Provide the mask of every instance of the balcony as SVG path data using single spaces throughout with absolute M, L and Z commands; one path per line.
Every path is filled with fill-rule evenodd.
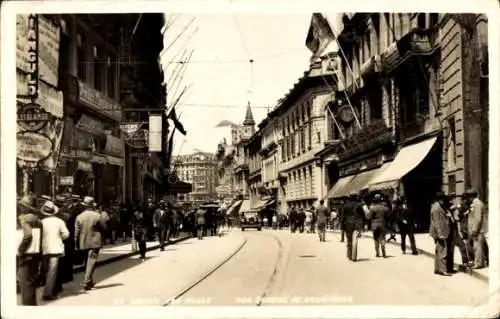
M 396 69 L 407 60 L 411 57 L 421 55 L 430 55 L 435 52 L 439 44 L 434 36 L 436 30 L 432 29 L 425 29 L 415 28 L 409 32 L 396 42 L 392 43 L 381 55 L 381 60 L 382 68 L 385 73 L 389 73 Z
M 437 119 L 431 118 L 427 115 L 423 114 L 417 114 L 415 117 L 402 124 L 399 136 L 401 141 L 404 141 L 422 136 L 428 134 L 432 133 L 439 129 L 439 122 Z
M 340 153 L 340 160 L 346 160 L 362 153 L 375 149 L 384 145 L 384 144 L 391 143 L 393 139 L 392 128 L 386 125 L 384 120 L 378 120 L 363 128 L 358 132 L 342 141 L 344 151 Z

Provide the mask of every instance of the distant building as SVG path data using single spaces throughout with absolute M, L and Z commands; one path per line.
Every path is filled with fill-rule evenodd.
M 199 152 L 192 153 L 194 154 L 176 156 L 173 160 L 173 168 L 180 180 L 192 184 L 192 192 L 187 194 L 179 194 L 177 199 L 181 202 L 189 202 L 200 203 L 208 201 L 212 201 L 217 199 L 216 188 L 218 185 L 218 164 L 215 155 L 211 153 Z

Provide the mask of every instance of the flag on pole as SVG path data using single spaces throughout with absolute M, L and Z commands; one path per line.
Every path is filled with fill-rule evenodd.
M 167 149 L 166 163 L 170 164 L 171 162 L 173 150 L 174 143 L 174 135 L 176 130 L 174 129 L 172 132 L 168 141 Z
M 329 23 L 322 13 L 313 13 L 308 33 L 306 40 L 306 46 L 313 54 L 311 61 L 321 56 L 325 50 L 331 42 L 335 41 L 335 37 L 331 27 Z
M 168 117 L 169 118 L 174 122 L 175 127 L 181 134 L 186 135 L 187 133 L 182 124 L 179 120 L 177 116 L 175 111 L 175 107 L 174 107 L 169 114 Z

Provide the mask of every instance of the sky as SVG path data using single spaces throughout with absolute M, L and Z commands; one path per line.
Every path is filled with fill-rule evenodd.
M 188 133 L 185 137 L 176 131 L 174 138 L 174 156 L 181 154 L 188 154 L 197 150 L 215 153 L 217 145 L 223 138 L 229 136 L 229 129 L 214 128 L 223 119 L 239 124 L 244 120 L 247 103 L 250 102 L 255 120 L 257 124 L 265 118 L 267 114 L 292 87 L 308 68 L 311 52 L 306 48 L 305 42 L 312 13 L 221 13 L 219 14 L 166 14 L 166 23 L 173 22 L 172 26 L 165 32 L 164 42 L 166 49 L 161 58 L 167 84 L 167 90 L 171 92 L 167 99 L 170 105 L 184 86 L 192 85 L 181 105 L 176 106 L 176 112 Z M 188 51 L 194 50 L 181 82 L 177 80 L 180 89 L 175 93 L 176 84 L 169 84 L 175 77 L 175 61 L 179 61 L 184 49 Z M 189 26 L 173 45 L 171 44 L 187 25 Z M 194 23 L 189 23 L 194 16 Z

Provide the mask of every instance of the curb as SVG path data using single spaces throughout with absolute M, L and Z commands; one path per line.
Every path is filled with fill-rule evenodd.
M 243 237 L 243 239 L 241 243 L 234 252 L 233 251 L 230 255 L 223 259 L 223 261 L 214 267 L 192 283 L 192 284 L 187 285 L 187 287 L 180 290 L 180 292 L 176 294 L 173 298 L 170 299 L 165 303 L 160 306 L 165 307 L 166 307 L 171 305 L 176 300 L 181 297 L 208 277 L 224 265 L 230 260 L 244 247 L 247 242 L 246 238 Z
M 473 277 L 486 283 L 489 283 L 489 277 L 482 274 L 472 269 L 472 270 L 464 272 L 465 273 Z M 435 254 L 429 252 L 417 247 L 417 250 L 420 254 L 430 258 L 435 258 Z M 400 243 L 396 242 L 392 242 L 386 241 L 386 243 L 391 245 L 400 247 L 401 245 Z M 334 233 L 341 233 L 337 230 L 327 230 L 327 232 Z M 369 235 L 365 234 L 362 234 L 362 237 L 369 238 L 373 239 L 373 237 Z M 459 264 L 455 263 L 454 262 L 454 266 L 459 266 Z M 408 249 L 411 246 L 407 246 Z
M 139 254 L 139 251 L 131 251 L 131 252 L 112 257 L 104 260 L 98 261 L 96 263 L 96 267 L 102 266 L 107 264 Z M 180 242 L 186 240 L 193 237 L 188 235 L 186 236 L 185 236 L 170 240 L 170 242 L 166 247 Z M 80 265 L 78 266 L 73 268 L 73 273 L 85 272 L 85 265 Z M 156 244 L 146 249 L 146 251 L 151 251 L 160 248 L 160 244 Z

